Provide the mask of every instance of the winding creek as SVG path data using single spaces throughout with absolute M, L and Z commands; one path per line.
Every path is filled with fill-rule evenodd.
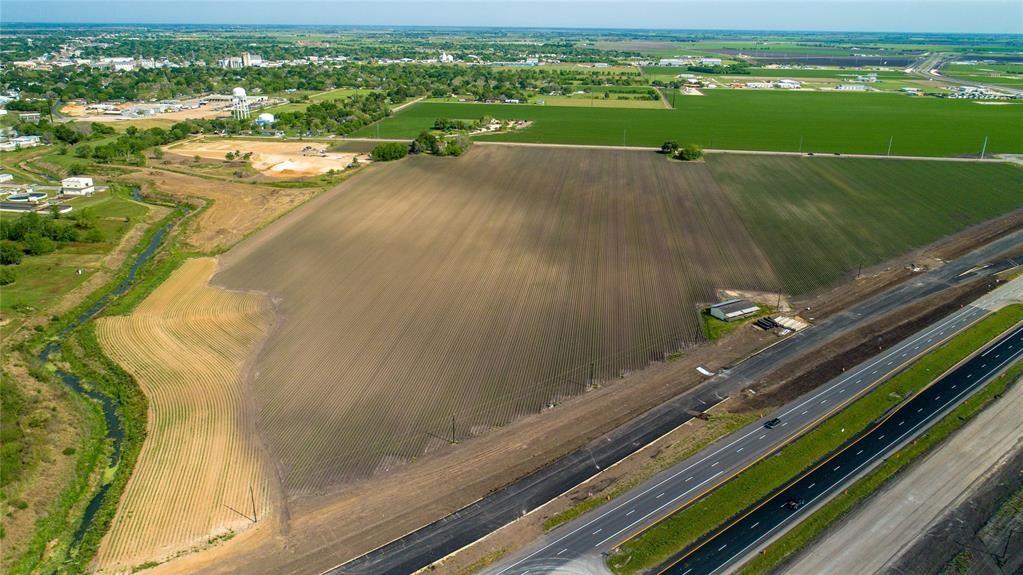
M 154 255 L 175 222 L 171 221 L 166 223 L 154 233 L 145 248 L 137 255 L 126 276 L 114 289 L 100 298 L 58 333 L 55 339 L 42 348 L 38 355 L 39 361 L 44 364 L 49 362 L 54 353 L 60 353 L 62 340 L 71 332 L 93 318 L 106 307 L 111 300 L 125 293 L 134 283 L 139 269 Z M 98 402 L 102 410 L 106 426 L 106 439 L 110 441 L 112 447 L 107 468 L 114 468 L 120 463 L 122 443 L 124 436 L 123 426 L 117 410 L 116 400 L 86 385 L 77 375 L 57 368 L 54 373 L 63 383 L 76 392 Z M 72 543 L 77 544 L 81 540 L 102 504 L 109 489 L 109 483 L 104 483 L 92 498 L 86 508 L 81 524 L 75 532 Z M 132 198 L 140 202 L 144 201 L 136 188 L 132 193 Z

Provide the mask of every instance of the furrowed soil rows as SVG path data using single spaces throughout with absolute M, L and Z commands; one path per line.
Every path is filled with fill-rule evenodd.
M 96 329 L 104 350 L 134 376 L 149 399 L 148 435 L 111 527 L 97 554 L 97 566 L 104 571 L 123 571 L 147 561 L 159 561 L 207 543 L 211 538 L 249 528 L 253 523 L 241 513 L 263 521 L 272 513 L 272 470 L 257 441 L 254 416 L 242 388 L 248 359 L 268 330 L 273 315 L 269 300 L 262 295 L 234 293 L 206 285 L 217 264 L 213 258 L 190 259 L 128 316 L 100 318 Z
M 1009 164 L 990 164 L 844 158 L 765 156 L 720 154 L 708 156 L 707 164 L 715 179 L 733 200 L 755 240 L 763 248 L 789 293 L 804 293 L 830 285 L 861 266 L 865 268 L 1007 212 L 1023 207 L 1023 169 Z
M 264 291 L 278 298 L 282 320 L 258 358 L 253 385 L 261 430 L 279 464 L 290 494 L 318 491 L 331 484 L 379 472 L 416 457 L 451 438 L 462 439 L 542 409 L 597 382 L 612 379 L 702 339 L 697 303 L 713 301 L 716 288 L 771 290 L 779 285 L 766 260 L 703 164 L 683 165 L 648 152 L 491 147 L 478 147 L 461 159 L 414 157 L 396 164 L 373 166 L 318 201 L 308 205 L 227 253 L 215 281 L 219 285 Z

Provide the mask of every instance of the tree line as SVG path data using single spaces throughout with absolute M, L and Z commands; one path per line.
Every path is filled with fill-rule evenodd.
M 7 285 L 14 282 L 16 277 L 12 267 L 21 263 L 24 257 L 46 255 L 70 243 L 96 243 L 104 241 L 104 234 L 97 224 L 97 216 L 88 206 L 68 216 L 60 215 L 55 206 L 50 216 L 43 216 L 36 212 L 32 212 L 13 218 L 0 219 L 0 280 L 0 285 Z
M 303 92 L 324 91 L 340 87 L 377 90 L 393 104 L 417 96 L 443 97 L 452 94 L 465 95 L 477 100 L 524 99 L 530 94 L 568 93 L 577 85 L 603 85 L 636 86 L 646 84 L 638 71 L 552 69 L 539 67 L 507 68 L 450 65 L 440 66 L 397 64 L 349 64 L 340 65 L 309 65 L 274 68 L 250 68 L 226 70 L 221 68 L 192 66 L 173 69 L 142 69 L 127 73 L 95 68 L 70 67 L 41 70 L 6 68 L 0 71 L 0 88 L 19 91 L 23 99 L 42 99 L 66 101 L 82 99 L 92 102 L 108 101 L 163 100 L 196 96 L 209 93 L 229 93 L 234 86 L 244 86 L 250 94 L 286 94 L 291 90 Z

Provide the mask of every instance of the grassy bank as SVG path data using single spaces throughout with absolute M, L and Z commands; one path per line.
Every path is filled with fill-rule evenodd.
M 58 337 L 62 344 L 60 352 L 50 358 L 83 380 L 84 385 L 116 400 L 117 414 L 124 431 L 120 459 L 116 467 L 108 468 L 103 465 L 111 449 L 101 409 L 97 403 L 69 390 L 75 401 L 84 405 L 89 416 L 89 425 L 78 449 L 74 480 L 57 498 L 46 516 L 37 522 L 27 547 L 12 564 L 10 573 L 62 572 L 75 573 L 85 571 L 112 519 L 121 493 L 130 475 L 145 435 L 146 415 L 146 400 L 130 376 L 102 354 L 96 341 L 92 322 L 77 326 L 79 319 L 103 299 L 112 296 L 129 275 L 134 262 L 153 240 L 160 229 L 179 220 L 184 212 L 177 210 L 149 227 L 111 279 L 72 310 L 54 318 L 32 338 L 15 345 L 13 350 L 21 355 L 32 368 L 32 376 L 53 386 L 65 387 L 52 373 L 53 365 L 41 366 L 36 359 L 40 348 Z M 177 260 L 174 250 L 168 255 L 162 243 L 156 256 L 138 269 L 131 287 L 118 298 L 114 298 L 104 312 L 130 306 L 139 301 L 160 282 L 159 271 Z M 102 505 L 93 512 L 93 519 L 77 541 L 74 534 L 79 531 L 89 503 L 103 487 L 107 489 Z
M 36 520 L 31 533 L 23 545 L 14 549 L 5 541 L 4 552 L 12 554 L 8 559 L 4 572 L 10 575 L 36 573 L 57 572 L 69 550 L 71 535 L 80 518 L 97 479 L 101 458 L 107 450 L 103 440 L 105 429 L 102 412 L 96 404 L 68 390 L 70 408 L 80 413 L 80 435 L 76 450 L 72 477 L 59 494 L 49 503 L 44 514 Z M 34 364 L 30 370 L 32 377 L 51 386 L 63 386 L 51 374 L 40 366 Z M 11 407 L 5 404 L 5 415 Z
M 847 488 L 760 553 L 739 572 L 743 575 L 759 575 L 769 573 L 819 536 L 832 524 L 840 519 L 904 469 L 943 441 L 1006 391 L 1023 373 L 1023 363 L 1017 363 L 935 424 L 926 432 L 910 444 L 886 459 L 881 465 Z
M 620 546 L 618 552 L 611 556 L 608 562 L 614 573 L 631 574 L 660 565 L 780 488 L 863 431 L 878 419 L 896 408 L 959 362 L 1018 322 L 1023 320 L 1023 305 L 1016 304 L 995 312 L 917 361 L 905 370 L 876 388 L 768 458 L 762 459 L 742 473 L 730 479 L 708 495 L 675 513 Z
M 104 469 L 99 486 L 108 490 L 99 507 L 94 513 L 80 540 L 74 543 L 67 558 L 63 564 L 67 572 L 84 572 L 98 550 L 101 541 L 111 524 L 121 495 L 131 474 L 146 435 L 147 399 L 130 375 L 103 354 L 96 337 L 94 322 L 89 322 L 75 332 L 71 345 L 65 345 L 63 356 L 75 374 L 109 397 L 116 398 L 118 415 L 124 435 L 121 444 L 120 459 L 115 467 Z

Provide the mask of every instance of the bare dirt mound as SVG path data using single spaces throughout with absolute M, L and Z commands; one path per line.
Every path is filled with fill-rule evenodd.
M 102 542 L 96 560 L 100 569 L 111 572 L 130 571 L 132 567 L 147 561 L 160 561 L 208 544 L 212 538 L 248 529 L 254 523 L 242 514 L 264 521 L 276 510 L 273 501 L 277 491 L 271 470 L 255 437 L 255 422 L 243 389 L 247 362 L 270 326 L 273 311 L 267 297 L 254 294 L 233 293 L 206 285 L 217 264 L 212 257 L 189 260 L 128 316 L 101 318 L 96 331 L 105 351 L 135 377 L 150 402 L 146 440 L 111 527 Z
M 321 175 L 333 170 L 342 171 L 356 158 L 363 163 L 370 160 L 366 154 L 327 151 L 329 144 L 310 142 L 280 141 L 226 140 L 193 140 L 169 147 L 168 150 L 184 156 L 197 156 L 210 159 L 223 159 L 227 153 L 239 152 L 242 154 L 251 153 L 250 161 L 255 169 L 268 176 L 279 177 L 296 177 Z

